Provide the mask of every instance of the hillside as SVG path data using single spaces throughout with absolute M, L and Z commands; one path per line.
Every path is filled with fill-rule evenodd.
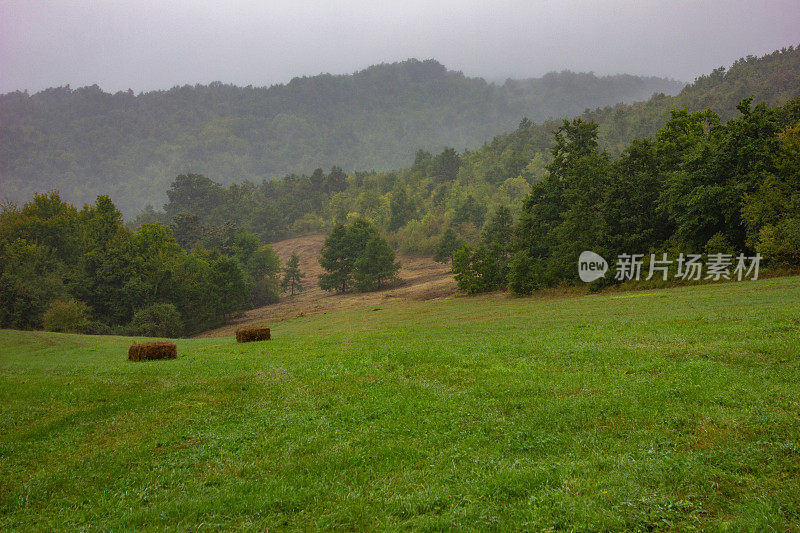
M 281 320 L 367 306 L 379 306 L 395 304 L 402 302 L 421 301 L 451 296 L 458 292 L 449 265 L 437 263 L 428 257 L 398 256 L 402 266 L 398 274 L 398 283 L 393 287 L 375 292 L 342 294 L 323 291 L 318 285 L 318 276 L 324 272 L 318 261 L 325 235 L 311 235 L 276 242 L 271 245 L 285 264 L 294 252 L 300 257 L 300 270 L 306 274 L 303 291 L 293 296 L 284 293 L 278 303 L 245 311 L 243 316 L 233 319 L 229 324 L 203 333 L 199 337 L 231 336 L 238 327 L 268 324 Z
M 337 165 L 348 171 L 370 169 L 383 170 L 408 166 L 416 149 L 440 151 L 443 147 L 471 148 L 516 125 L 524 115 L 534 121 L 577 114 L 585 109 L 644 99 L 657 92 L 675 94 L 683 84 L 671 80 L 623 75 L 600 77 L 569 72 L 552 73 L 538 79 L 510 80 L 499 86 L 449 70 L 434 60 L 377 65 L 351 75 L 323 75 L 293 79 L 289 84 L 266 87 L 239 87 L 221 84 L 176 87 L 167 91 L 106 93 L 96 86 L 73 89 L 66 87 L 53 88 L 31 95 L 19 92 L 0 95 L 0 196 L 22 201 L 34 192 L 58 188 L 65 199 L 75 202 L 92 201 L 97 194 L 109 194 L 128 217 L 148 205 L 162 206 L 166 188 L 176 175 L 188 172 L 203 173 L 224 184 L 275 178 L 291 172 L 309 174 L 316 168 Z
M 182 176 L 174 180 L 167 192 L 170 199 L 163 211 L 146 211 L 136 222 L 157 221 L 175 226 L 175 217 L 190 213 L 202 226 L 219 227 L 231 223 L 259 235 L 266 243 L 294 236 L 328 231 L 335 224 L 357 214 L 370 219 L 390 236 L 397 249 L 406 253 L 432 255 L 435 242 L 446 228 L 455 227 L 463 239 L 474 240 L 484 222 L 499 205 L 508 206 L 516 216 L 530 188 L 544 177 L 554 141 L 554 133 L 563 123 L 563 119 L 539 122 L 520 121 L 516 129 L 496 136 L 478 148 L 458 153 L 451 149 L 436 153 L 417 151 L 412 164 L 396 171 L 343 173 L 339 167 L 302 176 L 287 176 L 282 179 L 224 186 L 215 176 Z M 779 106 L 800 95 L 800 50 L 791 47 L 759 58 L 749 57 L 736 62 L 728 69 L 720 69 L 698 79 L 675 96 L 657 95 L 642 103 L 616 105 L 585 111 L 579 118 L 598 123 L 598 147 L 616 158 L 633 140 L 651 136 L 668 122 L 672 110 L 698 111 L 710 108 L 720 116 L 723 123 L 739 114 L 737 107 L 743 99 L 753 97 L 751 108 L 763 102 L 771 106 Z
M 740 59 L 728 68 L 721 67 L 706 75 L 701 76 L 674 95 L 660 94 L 654 95 L 647 101 L 588 109 L 576 116 L 599 124 L 598 142 L 601 148 L 617 153 L 633 140 L 651 136 L 669 120 L 671 110 L 684 109 L 691 111 L 712 110 L 725 120 L 738 116 L 737 106 L 741 100 L 752 97 L 754 105 L 762 102 L 772 105 L 781 105 L 800 95 L 800 47 L 789 47 L 761 57 L 749 56 Z M 553 140 L 551 133 L 561 125 L 561 120 L 554 120 L 498 135 L 477 150 L 472 151 L 469 157 L 478 168 L 473 175 L 479 179 L 506 160 L 514 159 L 507 154 L 513 150 L 519 154 L 516 158 L 527 162 L 538 154 L 546 157 Z M 505 177 L 514 177 L 508 173 Z
M 510 298 L 496 295 L 365 307 L 272 323 L 273 340 L 238 345 L 232 338 L 178 340 L 177 360 L 134 363 L 125 360 L 131 338 L 0 330 L 0 530 L 157 530 L 161 529 L 364 530 L 796 531 L 800 526 L 799 369 L 800 277 L 572 298 Z

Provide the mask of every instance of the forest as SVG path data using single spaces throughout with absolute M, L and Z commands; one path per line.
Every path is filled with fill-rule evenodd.
M 22 202 L 35 192 L 58 188 L 65 200 L 75 203 L 92 202 L 99 193 L 111 196 L 128 219 L 149 203 L 160 207 L 166 199 L 163 193 L 177 174 L 201 173 L 224 185 L 246 181 L 258 182 L 287 174 L 309 174 L 314 168 L 338 165 L 346 171 L 398 169 L 408 166 L 417 147 L 436 152 L 447 146 L 472 149 L 499 132 L 513 128 L 523 115 L 535 121 L 581 113 L 584 109 L 646 99 L 654 93 L 676 94 L 684 84 L 671 80 L 623 75 L 597 77 L 590 73 L 563 72 L 496 85 L 449 70 L 435 60 L 409 60 L 401 63 L 381 64 L 350 75 L 322 75 L 295 79 L 286 84 L 269 87 L 240 87 L 218 83 L 176 87 L 167 91 L 106 93 L 97 86 L 52 88 L 33 94 L 18 92 L 0 95 L 0 196 Z
M 743 99 L 737 107 L 740 115 L 723 123 L 713 110 L 690 113 L 683 109 L 672 111 L 670 120 L 653 136 L 634 140 L 616 159 L 597 147 L 597 124 L 580 118 L 565 122 L 557 131 L 545 177 L 533 185 L 522 206 L 515 226 L 507 208 L 498 207 L 484 228 L 481 244 L 461 247 L 453 256 L 453 270 L 460 289 L 472 293 L 510 288 L 516 294 L 528 294 L 542 288 L 579 283 L 577 259 L 585 249 L 610 258 L 639 253 L 649 257 L 676 257 L 683 253 L 708 257 L 719 254 L 728 261 L 738 254 L 757 254 L 771 267 L 795 269 L 800 265 L 800 96 L 782 106 L 770 107 L 763 102 L 753 107 L 751 98 Z M 607 277 L 593 281 L 593 289 L 625 279 Z

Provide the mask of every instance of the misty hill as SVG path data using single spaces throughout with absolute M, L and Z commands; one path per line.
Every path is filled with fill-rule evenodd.
M 216 176 L 182 176 L 173 182 L 168 192 L 170 200 L 164 212 L 143 212 L 138 221 L 158 221 L 171 225 L 178 240 L 184 243 L 197 239 L 198 227 L 210 235 L 228 225 L 245 229 L 270 242 L 291 236 L 326 232 L 336 223 L 358 214 L 371 220 L 390 237 L 392 244 L 401 252 L 415 254 L 433 254 L 440 237 L 449 228 L 455 228 L 464 242 L 480 241 L 480 230 L 490 215 L 501 206 L 509 207 L 515 217 L 532 187 L 547 175 L 546 166 L 552 159 L 553 133 L 563 124 L 561 119 L 536 124 L 524 120 L 512 131 L 498 135 L 481 147 L 460 153 L 450 149 L 437 153 L 417 151 L 412 165 L 392 172 L 359 172 L 346 176 L 337 168 L 327 174 L 320 170 L 309 176 L 287 176 L 282 179 L 225 187 L 217 183 Z M 718 69 L 706 76 L 702 76 L 675 96 L 655 95 L 646 102 L 595 109 L 582 114 L 583 119 L 597 121 L 600 146 L 614 158 L 635 139 L 651 136 L 668 121 L 671 110 L 687 108 L 694 112 L 711 108 L 725 121 L 741 114 L 737 107 L 744 98 L 753 97 L 752 107 L 763 101 L 772 106 L 783 105 L 800 95 L 800 50 L 789 48 L 760 58 L 748 57 L 738 61 L 728 69 Z M 793 114 L 791 106 L 777 113 Z
M 409 165 L 416 148 L 437 151 L 448 145 L 460 150 L 480 145 L 495 134 L 512 129 L 524 115 L 536 122 L 552 117 L 571 116 L 590 108 L 646 99 L 654 93 L 676 94 L 683 84 L 672 80 L 624 75 L 600 77 L 568 71 L 496 85 L 449 70 L 434 60 L 377 65 L 351 75 L 325 75 L 297 78 L 286 84 L 263 88 L 216 84 L 177 87 L 166 91 L 105 93 L 97 85 L 73 90 L 68 87 L 48 89 L 32 95 L 19 92 L 0 95 L 0 196 L 22 201 L 33 192 L 57 187 L 68 201 L 91 201 L 98 194 L 109 194 L 127 215 L 134 213 L 150 202 L 158 206 L 165 200 L 164 192 L 175 175 L 190 172 L 205 174 L 224 184 L 275 177 L 290 173 L 310 173 L 314 168 L 338 165 L 346 170 L 399 168 Z
M 633 140 L 651 136 L 669 119 L 671 110 L 684 108 L 690 111 L 712 109 L 725 121 L 738 115 L 737 106 L 742 99 L 752 97 L 754 105 L 763 102 L 772 105 L 781 105 L 800 95 L 800 49 L 792 46 L 760 57 L 750 56 L 739 59 L 728 69 L 721 67 L 708 74 L 699 77 L 675 95 L 655 94 L 648 100 L 631 104 L 618 104 L 584 111 L 580 116 L 584 120 L 598 122 L 598 140 L 600 147 L 616 155 Z M 538 156 L 546 160 L 553 142 L 552 132 L 561 125 L 561 120 L 550 120 L 496 136 L 479 149 L 471 151 L 464 159 L 468 164 L 462 166 L 461 175 L 471 180 L 486 180 L 498 183 L 517 176 Z

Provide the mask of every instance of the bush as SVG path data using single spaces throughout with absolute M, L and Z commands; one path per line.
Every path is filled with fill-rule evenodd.
M 87 309 L 85 303 L 71 299 L 67 300 L 56 300 L 50 303 L 42 317 L 43 328 L 48 331 L 74 333 L 78 333 L 87 321 Z
M 113 328 L 106 324 L 98 321 L 87 321 L 80 329 L 80 333 L 88 335 L 113 335 L 115 332 Z
M 537 268 L 541 268 L 540 262 L 532 257 L 522 249 L 514 254 L 510 263 L 508 278 L 509 289 L 515 293 L 521 295 L 528 295 L 540 287 L 539 273 Z
M 475 249 L 467 246 L 456 252 L 453 258 L 452 270 L 459 289 L 470 294 L 499 290 L 505 287 L 508 268 L 506 257 L 499 251 L 482 245 Z
M 800 219 L 785 219 L 775 226 L 769 225 L 761 229 L 759 236 L 759 242 L 757 246 L 757 250 L 771 266 L 795 267 L 800 266 Z
M 157 304 L 153 304 L 137 311 L 134 315 L 128 329 L 129 334 L 139 336 L 162 337 L 175 337 L 180 335 L 183 330 L 183 323 L 179 313 L 173 304 L 161 303 Z

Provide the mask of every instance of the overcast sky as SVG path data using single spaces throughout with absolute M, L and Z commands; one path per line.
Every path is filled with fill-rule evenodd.
M 728 66 L 744 54 L 761 55 L 785 46 L 800 44 L 800 0 L 749 1 L 727 0 L 701 1 L 510 1 L 388 0 L 327 2 L 295 0 L 232 1 L 72 1 L 0 0 L 0 93 L 24 88 L 34 92 L 47 87 L 69 84 L 74 88 L 96 83 L 108 91 L 161 89 L 176 85 L 220 81 L 242 85 L 268 85 L 289 81 L 292 77 L 322 73 L 349 73 L 379 62 L 391 62 L 410 58 L 435 58 L 451 69 L 492 78 L 538 76 L 553 70 L 593 71 L 597 74 L 625 73 L 664 76 L 688 81 L 719 66 Z

